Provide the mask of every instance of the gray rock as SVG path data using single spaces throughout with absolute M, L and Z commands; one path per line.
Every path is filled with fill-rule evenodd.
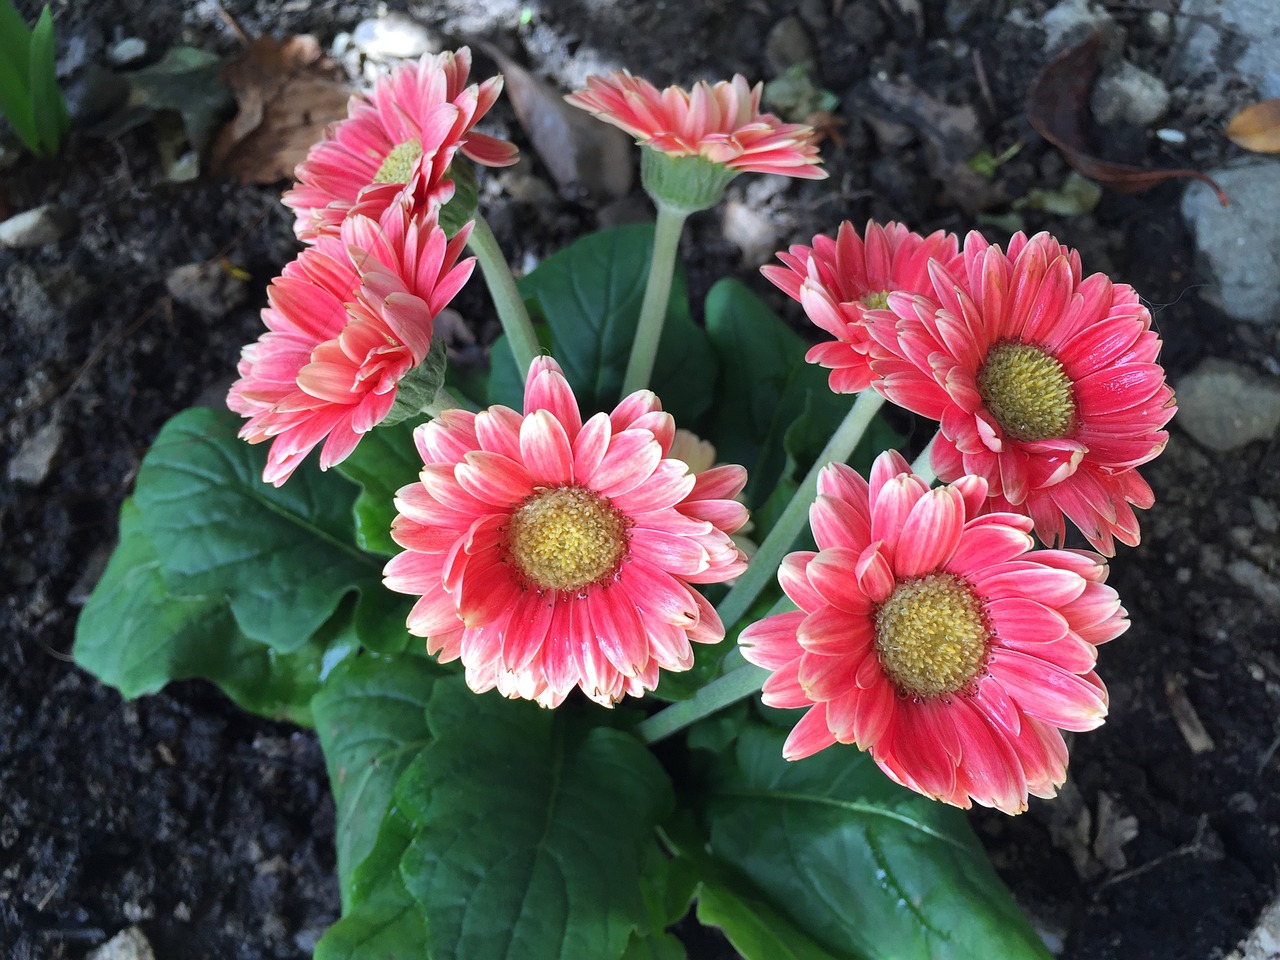
M 1280 581 L 1252 562 L 1242 559 L 1234 559 L 1227 564 L 1227 573 L 1234 582 L 1248 590 L 1265 605 L 1272 608 L 1280 609 Z
M 69 229 L 68 219 L 59 208 L 51 204 L 46 204 L 15 215 L 0 223 L 0 245 L 11 248 L 24 248 L 40 246 L 56 242 L 66 235 Z
M 207 319 L 218 319 L 245 301 L 247 294 L 247 285 L 245 281 L 227 271 L 220 262 L 186 264 L 173 269 L 166 278 L 166 287 L 176 301 L 194 310 Z
M 1232 318 L 1266 325 L 1280 321 L 1280 162 L 1271 161 L 1209 172 L 1211 177 L 1227 192 L 1232 204 L 1222 208 L 1210 188 L 1198 182 L 1191 185 L 1183 196 L 1182 213 L 1195 234 L 1197 246 L 1210 274 L 1211 293 Z
M 7 476 L 10 481 L 32 487 L 38 487 L 48 475 L 54 458 L 63 438 L 63 429 L 56 419 L 47 423 L 28 438 L 13 457 L 8 465 Z
M 1041 17 L 1040 24 L 1045 32 L 1045 53 L 1053 54 L 1082 41 L 1093 31 L 1097 30 L 1103 35 L 1104 53 L 1117 49 L 1123 43 L 1123 31 L 1105 9 L 1094 0 L 1062 0 Z
M 351 43 L 368 57 L 377 60 L 411 59 L 439 50 L 439 41 L 427 28 L 412 18 L 402 14 L 392 13 L 384 17 L 362 21 L 352 30 Z
M 759 265 L 770 261 L 779 244 L 779 229 L 773 220 L 755 205 L 742 202 L 736 198 L 730 198 L 724 206 L 723 219 L 723 236 L 741 249 L 744 264 Z
M 1232 451 L 1253 441 L 1270 438 L 1280 424 L 1280 382 L 1260 375 L 1235 363 L 1217 358 L 1208 358 L 1175 385 L 1179 408 L 1175 422 L 1205 448 L 1222 453 Z
M 1280 4 L 1273 0 L 1182 0 L 1175 22 L 1176 38 L 1175 67 L 1183 76 L 1236 77 L 1252 84 L 1263 98 L 1280 97 Z
M 107 59 L 116 66 L 125 66 L 133 63 L 145 57 L 148 49 L 146 42 L 140 38 L 134 37 L 129 37 L 112 44 L 107 51 Z
M 1162 117 L 1168 109 L 1171 99 L 1169 91 L 1158 78 L 1127 61 L 1121 61 L 1117 69 L 1105 72 L 1095 84 L 1091 101 L 1094 118 L 1102 125 L 1123 121 L 1143 128 L 1149 126 Z
M 815 62 L 814 55 L 814 46 L 808 32 L 799 18 L 792 16 L 778 21 L 770 30 L 765 41 L 765 55 L 766 61 L 773 76 L 781 75 L 794 65 L 800 65 L 811 71 Z
M 130 927 L 117 935 L 105 944 L 91 952 L 85 960 L 155 960 L 154 952 L 145 936 L 138 927 Z

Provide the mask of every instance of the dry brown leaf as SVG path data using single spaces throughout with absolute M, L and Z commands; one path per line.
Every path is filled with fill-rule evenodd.
M 1255 104 L 1242 110 L 1234 116 L 1226 128 L 1225 134 L 1232 142 L 1247 150 L 1260 153 L 1280 153 L 1280 99 L 1269 99 Z
M 634 148 L 632 138 L 622 131 L 565 102 L 561 93 L 553 89 L 490 44 L 480 43 L 484 50 L 497 64 L 504 77 L 504 91 L 535 150 L 562 192 L 580 191 L 599 205 L 625 196 L 630 190 L 633 179 Z
M 340 67 L 324 56 L 316 39 L 309 35 L 290 35 L 279 41 L 267 36 L 253 40 L 243 55 L 223 68 L 220 79 L 234 93 L 239 109 L 237 115 L 220 130 L 211 148 L 210 169 L 230 175 L 244 183 L 266 184 L 293 177 L 295 165 L 304 159 L 310 146 L 321 139 L 328 124 L 346 116 L 350 89 Z
M 1078 47 L 1067 49 L 1047 64 L 1029 90 L 1025 109 L 1028 120 L 1037 132 L 1060 150 L 1069 164 L 1083 175 L 1122 193 L 1142 192 L 1172 178 L 1193 178 L 1201 180 L 1214 189 L 1221 205 L 1230 204 L 1225 193 L 1210 177 L 1199 171 L 1188 169 L 1148 169 L 1099 159 L 1089 150 L 1085 133 L 1087 104 L 1099 67 L 1100 34 L 1096 31 Z

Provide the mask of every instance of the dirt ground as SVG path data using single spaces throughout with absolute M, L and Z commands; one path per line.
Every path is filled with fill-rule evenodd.
M 277 187 L 249 187 L 213 178 L 164 183 L 151 124 L 109 139 L 74 132 L 56 161 L 19 160 L 0 175 L 0 218 L 49 202 L 67 214 L 60 242 L 0 254 L 0 463 L 37 451 L 44 475 L 0 480 L 0 956 L 14 960 L 76 958 L 136 922 L 162 958 L 252 960 L 304 958 L 337 912 L 331 800 L 314 736 L 243 714 L 208 686 L 189 681 L 129 705 L 68 662 L 74 620 L 113 543 L 117 511 L 148 445 L 166 418 L 203 397 L 217 403 L 231 380 L 240 346 L 257 337 L 264 287 L 297 250 Z M 1133 618 L 1131 631 L 1103 650 L 1099 669 L 1111 692 L 1111 717 L 1102 730 L 1076 738 L 1067 793 L 1017 819 L 978 812 L 974 821 L 997 867 L 1056 952 L 1070 960 L 1210 960 L 1230 953 L 1274 895 L 1280 856 L 1280 765 L 1277 761 L 1280 660 L 1274 616 L 1227 574 L 1231 562 L 1276 541 L 1259 519 L 1280 500 L 1280 440 L 1219 458 L 1199 448 L 1175 426 L 1166 455 L 1146 472 L 1159 500 L 1144 520 L 1142 546 L 1115 559 L 1112 578 Z M 414 16 L 448 43 L 488 38 L 540 76 L 567 88 L 593 69 L 623 65 L 661 84 L 743 74 L 768 80 L 798 51 L 812 55 L 811 77 L 839 100 L 823 153 L 832 178 L 823 185 L 745 177 L 733 185 L 725 208 L 694 216 L 684 246 L 693 304 L 720 275 L 736 275 L 800 325 L 800 315 L 756 271 L 773 250 L 869 217 L 962 232 L 1010 212 L 1010 200 L 1060 186 L 1069 170 L 1059 154 L 1032 132 L 1022 111 L 1027 88 L 1045 62 L 1039 0 L 801 0 L 702 0 L 698 2 L 440 0 L 385 6 Z M 1023 222 L 1080 249 L 1085 266 L 1132 284 L 1152 304 L 1172 382 L 1208 354 L 1260 366 L 1276 347 L 1261 329 L 1235 325 L 1199 296 L 1193 243 L 1178 212 L 1179 183 L 1133 197 L 1108 192 L 1092 212 L 1061 217 L 1024 209 Z M 92 111 L 91 89 L 75 87 L 121 38 L 146 40 L 148 63 L 179 42 L 230 55 L 238 45 L 211 0 L 54 0 L 61 60 L 79 110 Z M 492 115 L 491 129 L 519 142 L 526 159 L 483 195 L 484 209 L 513 263 L 527 267 L 581 231 L 645 210 L 635 199 L 600 207 L 573 191 L 558 191 L 504 103 Z M 1151 165 L 1209 167 L 1235 154 L 1217 131 L 1250 92 L 1207 81 L 1171 85 L 1171 112 L 1189 138 L 1175 147 L 1122 124 L 1101 131 L 1114 157 Z M 325 45 L 376 11 L 368 0 L 222 0 L 245 33 L 314 32 Z M 1111 4 L 1125 35 L 1116 54 L 1148 69 L 1165 61 L 1170 40 L 1147 16 L 1156 3 Z M 194 306 L 172 299 L 165 280 L 179 266 L 226 261 L 249 278 L 225 280 L 222 298 Z M 950 174 L 961 146 L 996 154 L 1021 141 L 1023 145 L 977 193 Z M 496 327 L 479 284 L 455 304 L 483 341 Z M 970 107 L 971 127 L 953 136 L 937 132 L 956 107 Z

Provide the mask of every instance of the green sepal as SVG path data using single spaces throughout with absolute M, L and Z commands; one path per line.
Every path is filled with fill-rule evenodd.
M 393 426 L 412 418 L 420 419 L 436 406 L 437 396 L 444 386 L 447 363 L 445 346 L 441 337 L 433 337 L 428 353 L 421 364 L 409 370 L 397 384 L 395 400 L 388 414 L 381 422 L 380 426 Z
M 642 160 L 641 165 L 642 185 L 655 203 L 677 213 L 686 215 L 713 207 L 722 198 L 726 187 L 740 172 L 698 156 L 676 156 L 642 145 L 641 150 Z

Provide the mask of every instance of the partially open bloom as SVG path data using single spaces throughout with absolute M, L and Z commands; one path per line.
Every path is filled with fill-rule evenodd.
M 865 317 L 870 310 L 886 310 L 890 292 L 921 293 L 932 292 L 927 264 L 933 259 L 952 269 L 958 259 L 958 240 L 953 234 L 937 231 L 926 238 L 893 221 L 882 226 L 869 220 L 863 239 L 848 220 L 840 224 L 835 241 L 823 235 L 815 236 L 812 246 L 795 245 L 776 255 L 786 266 L 767 265 L 761 271 L 768 279 L 802 305 L 809 319 L 836 340 L 815 345 L 806 353 L 806 360 L 830 369 L 830 388 L 837 393 L 856 393 L 866 388 L 873 380 L 870 362 L 877 345 L 866 330 Z
M 676 427 L 653 393 L 642 389 L 624 399 L 611 414 L 598 413 L 583 423 L 575 397 L 557 362 L 544 356 L 533 362 L 526 384 L 523 415 L 500 405 L 477 414 L 454 409 L 418 428 L 414 437 L 425 465 L 419 482 L 398 491 L 392 536 L 405 550 L 386 565 L 385 582 L 389 589 L 420 596 L 407 621 L 411 634 L 428 637 L 427 650 L 444 662 L 461 658 L 470 687 L 557 706 L 575 686 L 605 706 L 657 687 L 660 669 L 683 672 L 693 664 L 691 642 L 716 643 L 725 631 L 714 609 L 691 584 L 728 580 L 742 573 L 746 561 L 729 537 L 747 518 L 746 508 L 732 499 L 746 483 L 745 469 L 724 465 L 693 475 L 685 463 L 668 457 Z
M 377 80 L 370 97 L 352 97 L 348 119 L 335 123 L 296 169 L 298 184 L 284 195 L 283 202 L 297 213 L 295 233 L 309 243 L 322 234 L 336 234 L 345 216 L 353 208 L 376 220 L 412 181 L 421 202 L 437 205 L 449 201 L 455 187 L 447 172 L 458 150 L 481 165 L 502 166 L 516 162 L 514 145 L 476 132 L 471 128 L 489 111 L 502 90 L 502 77 L 466 86 L 471 64 L 470 50 L 466 48 L 425 57 Z
M 1096 646 L 1117 636 L 1129 626 L 1115 591 L 1104 585 L 1107 565 L 1093 553 L 1059 550 L 1032 551 L 1031 522 L 1021 515 L 994 513 L 974 517 L 986 498 L 986 482 L 974 476 L 931 490 L 895 451 L 878 457 L 868 482 L 842 463 L 824 468 L 810 516 L 818 551 L 789 554 L 779 572 L 780 584 L 799 610 L 770 617 L 748 627 L 740 637 L 746 659 L 773 672 L 762 690 L 765 704 L 781 708 L 808 708 L 783 747 L 787 759 L 800 759 L 836 743 L 853 743 L 867 751 L 890 778 L 912 790 L 967 809 L 971 800 L 1012 814 L 1025 810 L 1028 794 L 1049 798 L 1064 781 L 1068 755 L 1060 730 L 1085 731 L 1103 723 L 1108 698 L 1094 670 Z
M 742 172 L 770 173 L 809 179 L 825 179 L 812 126 L 785 123 L 773 115 L 759 111 L 763 84 L 751 87 L 742 75 L 712 84 L 700 80 L 689 92 L 675 85 L 659 91 L 653 84 L 624 70 L 605 76 L 588 76 L 587 87 L 566 97 L 568 102 L 631 134 L 644 148 L 642 173 L 646 190 L 657 199 L 688 211 L 707 208 L 716 203 L 730 179 Z M 680 163 L 694 158 L 704 163 Z
M 365 433 L 390 414 L 401 380 L 423 362 L 430 348 L 435 318 L 469 279 L 475 259 L 457 260 L 470 232 L 466 227 L 449 241 L 433 217 L 412 216 L 406 206 L 397 204 L 385 210 L 379 222 L 356 214 L 343 222 L 340 237 L 325 236 L 301 253 L 268 288 L 268 306 L 261 312 L 268 331 L 242 351 L 238 379 L 229 392 L 228 407 L 248 418 L 239 435 L 252 443 L 273 439 L 263 479 L 279 487 L 306 455 L 327 436 L 319 462 L 323 470 L 347 458 Z
M 1175 412 L 1174 398 L 1158 360 L 1160 341 L 1135 291 L 1098 273 L 1082 279 L 1079 256 L 1046 234 L 1013 236 L 1007 254 L 974 232 L 965 239 L 963 262 L 955 271 L 936 261 L 930 267 L 932 291 L 922 296 L 890 295 L 889 304 L 896 317 L 869 316 L 869 331 L 889 355 L 874 361 L 878 389 L 897 404 L 941 423 L 932 453 L 934 471 L 943 481 L 972 473 L 988 481 L 991 510 L 1010 510 L 1031 516 L 1040 540 L 1055 546 L 1065 538 L 1064 514 L 1101 553 L 1113 555 L 1115 540 L 1135 546 L 1141 536 L 1133 507 L 1151 507 L 1153 492 L 1135 469 L 1161 453 L 1169 435 L 1162 429 Z

